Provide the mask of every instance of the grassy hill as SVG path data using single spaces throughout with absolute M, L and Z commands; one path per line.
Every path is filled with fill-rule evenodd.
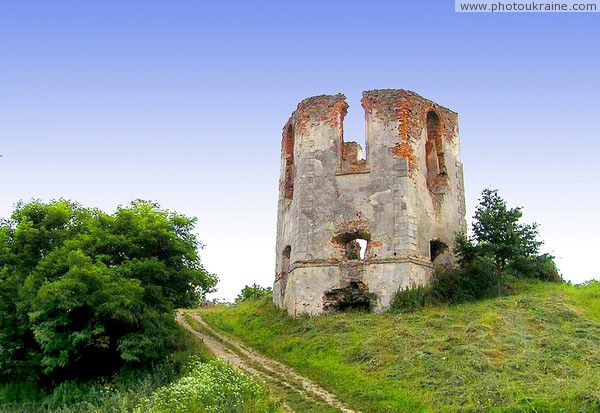
M 263 353 L 290 365 L 336 394 L 341 401 L 363 412 L 437 411 L 560 412 L 600 411 L 600 282 L 584 286 L 518 281 L 515 285 L 515 295 L 449 307 L 431 308 L 412 314 L 387 313 L 383 314 L 341 313 L 314 318 L 306 317 L 294 320 L 273 306 L 268 299 L 246 302 L 233 306 L 219 306 L 201 311 L 203 318 L 214 327 L 240 338 Z

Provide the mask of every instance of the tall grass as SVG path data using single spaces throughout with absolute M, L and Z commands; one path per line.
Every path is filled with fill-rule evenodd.
M 228 412 L 273 413 L 281 411 L 277 403 L 269 395 L 268 391 L 250 376 L 240 372 L 224 362 L 217 360 L 213 360 L 208 363 L 201 361 L 194 364 L 190 372 L 176 381 L 155 391 L 150 397 L 143 399 L 133 412 L 138 413 L 148 412 L 153 413 L 169 412 L 174 413 L 197 412 Z
M 128 378 L 116 377 L 114 382 L 107 381 L 80 383 L 73 381 L 64 382 L 50 390 L 41 389 L 34 383 L 13 383 L 0 386 L 0 411 L 5 412 L 23 413 L 46 412 L 75 413 L 92 412 L 131 412 L 139 402 L 140 398 L 146 395 L 150 395 L 156 388 L 165 384 L 176 377 L 179 372 L 172 363 L 166 362 L 154 367 L 152 371 L 142 370 L 121 373 Z
M 250 376 L 239 372 L 223 362 L 217 361 L 204 345 L 188 332 L 181 328 L 178 340 L 180 344 L 178 351 L 158 365 L 130 370 L 122 370 L 118 376 L 85 383 L 70 381 L 64 382 L 50 390 L 44 390 L 35 383 L 11 383 L 0 386 L 0 411 L 4 413 L 35 413 L 40 412 L 72 413 L 109 412 L 113 413 L 126 412 L 168 412 L 172 413 L 185 412 L 215 412 L 268 413 L 281 411 L 278 402 L 271 397 L 267 390 Z
M 419 312 L 407 314 L 382 314 L 340 313 L 316 318 L 302 317 L 294 321 L 267 300 L 244 303 L 228 308 L 224 306 L 203 310 L 202 315 L 207 322 L 240 338 L 257 349 L 294 367 L 336 394 L 343 402 L 363 412 L 474 411 L 509 412 L 600 412 L 600 282 L 582 286 L 517 280 L 513 286 L 515 295 L 444 307 L 427 307 Z

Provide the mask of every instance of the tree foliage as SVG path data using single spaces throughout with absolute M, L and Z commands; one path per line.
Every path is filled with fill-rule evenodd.
M 46 380 L 58 381 L 69 378 L 109 374 L 124 364 L 153 363 L 175 347 L 173 331 L 176 327 L 173 316 L 173 308 L 196 305 L 216 284 L 216 277 L 203 270 L 198 254 L 199 243 L 192 232 L 196 220 L 161 209 L 155 203 L 136 201 L 110 215 L 69 201 L 61 200 L 48 203 L 37 201 L 18 204 L 10 219 L 0 222 L 0 380 L 12 380 L 42 373 Z
M 522 207 L 508 208 L 505 201 L 500 197 L 497 190 L 484 189 L 479 204 L 476 209 L 472 226 L 476 247 L 479 254 L 489 256 L 494 260 L 497 269 L 500 273 L 517 258 L 529 258 L 537 255 L 542 242 L 538 240 L 538 224 L 524 224 L 519 222 L 522 217 Z
M 542 243 L 538 238 L 538 224 L 525 224 L 521 222 L 522 208 L 508 208 L 505 201 L 500 197 L 497 190 L 485 189 L 476 208 L 472 229 L 473 236 L 468 238 L 466 234 L 457 234 L 454 249 L 457 265 L 436 268 L 430 284 L 425 287 L 398 290 L 391 302 L 392 308 L 404 311 L 412 311 L 427 304 L 454 303 L 488 298 L 503 294 L 503 286 L 506 276 L 510 275 L 521 278 L 531 278 L 556 282 L 563 281 L 551 255 L 538 253 Z
M 519 277 L 530 278 L 536 278 L 549 281 L 558 281 L 562 280 L 551 255 L 547 254 L 540 255 L 539 249 L 543 243 L 538 238 L 539 233 L 537 224 L 525 224 L 520 222 L 523 214 L 520 207 L 509 208 L 504 200 L 499 195 L 497 190 L 484 189 L 479 204 L 476 209 L 472 226 L 473 238 L 468 238 L 463 234 L 458 235 L 456 240 L 455 251 L 460 266 L 464 269 L 470 270 L 477 261 L 479 266 L 483 261 L 488 260 L 492 262 L 498 286 L 500 289 L 503 276 L 509 274 Z
M 252 286 L 246 285 L 241 291 L 235 299 L 235 303 L 237 303 L 245 301 L 261 299 L 263 297 L 272 295 L 272 287 L 263 287 L 255 283 L 254 282 Z

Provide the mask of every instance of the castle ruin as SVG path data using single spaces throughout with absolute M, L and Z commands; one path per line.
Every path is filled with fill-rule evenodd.
M 424 284 L 429 281 L 435 265 L 453 262 L 451 248 L 456 233 L 466 231 L 463 173 L 460 152 L 457 113 L 407 90 L 374 90 L 363 92 L 362 105 L 365 111 L 366 129 L 365 158 L 361 157 L 362 148 L 356 142 L 344 142 L 343 122 L 348 107 L 343 94 L 311 97 L 300 102 L 283 129 L 277 232 L 276 278 L 273 289 L 274 303 L 293 316 L 306 313 L 314 315 L 351 307 L 362 307 L 377 311 L 387 310 L 394 293 L 399 289 Z

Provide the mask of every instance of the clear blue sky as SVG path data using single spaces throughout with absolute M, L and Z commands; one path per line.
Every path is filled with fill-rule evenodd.
M 348 95 L 347 140 L 365 137 L 359 96 L 363 90 L 379 88 L 407 88 L 459 112 L 468 212 L 471 216 L 482 188 L 497 187 L 509 204 L 523 206 L 527 222 L 539 222 L 545 250 L 555 254 L 565 278 L 578 282 L 600 276 L 596 261 L 600 229 L 597 160 L 600 149 L 598 125 L 600 14 L 456 14 L 451 0 L 387 1 L 239 1 L 52 1 L 0 1 L 0 154 L 0 216 L 8 216 L 17 200 L 68 198 L 109 211 L 136 198 L 158 201 L 163 207 L 199 218 L 197 233 L 206 246 L 201 255 L 206 268 L 221 278 L 219 297 L 233 298 L 243 285 L 254 281 L 270 286 L 274 276 L 274 252 L 281 129 L 299 101 L 311 95 L 341 93 Z

